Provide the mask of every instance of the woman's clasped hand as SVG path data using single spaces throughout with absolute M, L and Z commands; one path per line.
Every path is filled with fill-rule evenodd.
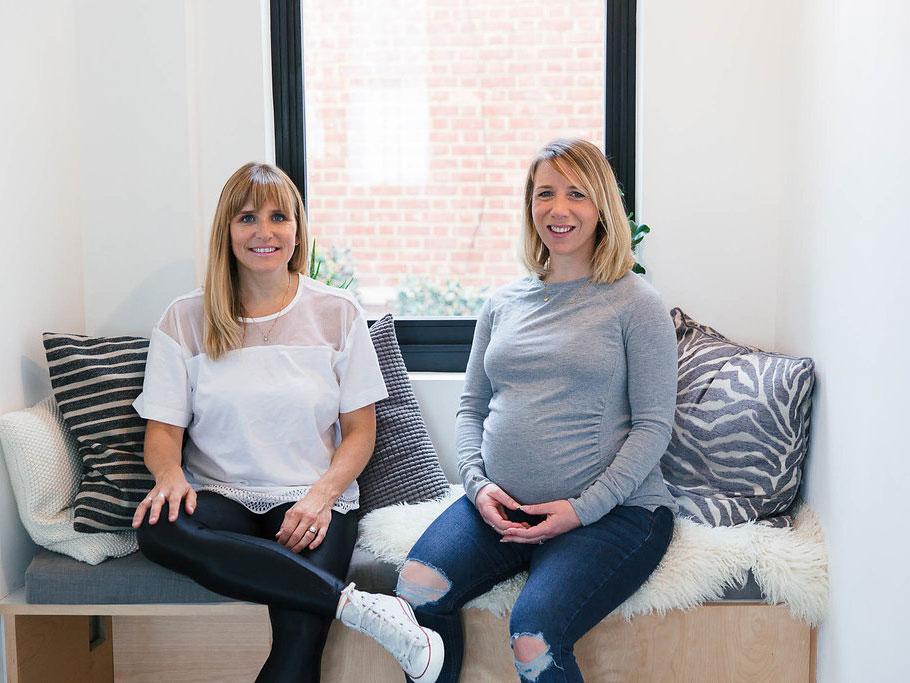
M 520 523 L 511 521 L 505 514 L 505 509 L 516 510 L 522 507 L 498 486 L 494 484 L 488 484 L 480 489 L 475 500 L 475 504 L 481 516 L 488 525 L 503 535 L 508 529 L 528 527 L 528 522 Z
M 502 541 L 520 543 L 541 543 L 579 527 L 581 523 L 574 509 L 568 500 L 557 500 L 538 504 L 520 506 L 518 509 L 530 515 L 544 515 L 545 519 L 537 524 L 530 526 L 525 525 L 519 528 L 509 528 L 505 530 Z
M 487 484 L 480 489 L 475 499 L 475 506 L 485 522 L 502 535 L 502 542 L 529 543 L 540 543 L 578 527 L 581 523 L 571 504 L 566 500 L 559 500 L 533 505 L 521 505 L 495 484 Z M 517 522 L 510 519 L 505 513 L 506 509 L 520 511 L 528 515 L 545 517 L 545 519 L 533 525 L 526 521 Z

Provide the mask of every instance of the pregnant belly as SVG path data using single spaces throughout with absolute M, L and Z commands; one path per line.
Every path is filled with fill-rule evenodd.
M 488 478 L 499 486 L 522 504 L 531 504 L 575 497 L 588 485 L 602 468 L 598 466 L 599 457 L 595 449 L 584 445 L 592 442 L 586 440 L 569 445 L 565 439 L 557 438 L 551 433 L 536 430 L 514 431 L 510 430 L 491 432 L 485 430 L 482 448 L 485 470 Z

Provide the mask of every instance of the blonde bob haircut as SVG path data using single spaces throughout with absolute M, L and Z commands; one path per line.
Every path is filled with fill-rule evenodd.
M 281 169 L 269 164 L 250 162 L 238 169 L 226 182 L 217 204 L 209 242 L 209 253 L 204 285 L 205 351 L 211 359 L 217 359 L 229 351 L 242 347 L 243 329 L 238 319 L 243 315 L 241 308 L 237 262 L 231 246 L 230 223 L 249 202 L 257 211 L 270 200 L 286 215 L 296 221 L 296 246 L 287 266 L 289 273 L 306 271 L 308 263 L 308 235 L 303 203 L 300 193 L 289 177 Z
M 561 174 L 575 184 L 589 196 L 598 210 L 599 218 L 596 228 L 594 249 L 591 266 L 591 281 L 595 283 L 611 283 L 624 275 L 635 263 L 631 248 L 631 235 L 619 188 L 609 163 L 600 149 L 590 142 L 579 139 L 556 139 L 542 148 L 531 162 L 526 179 L 523 216 L 524 227 L 521 254 L 522 262 L 529 271 L 543 278 L 550 272 L 550 254 L 534 226 L 532 208 L 535 174 L 541 163 L 548 162 Z

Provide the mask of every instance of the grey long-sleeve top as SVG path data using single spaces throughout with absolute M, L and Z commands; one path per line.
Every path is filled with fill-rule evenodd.
M 456 422 L 456 437 L 460 473 L 470 500 L 485 483 L 495 483 L 523 505 L 567 498 L 583 524 L 593 523 L 618 505 L 638 505 L 653 510 L 663 505 L 676 512 L 676 505 L 663 480 L 658 462 L 669 444 L 674 415 L 677 383 L 677 350 L 673 324 L 656 291 L 640 277 L 630 272 L 611 284 L 586 285 L 587 279 L 545 285 L 533 275 L 499 289 L 486 303 L 478 319 Z

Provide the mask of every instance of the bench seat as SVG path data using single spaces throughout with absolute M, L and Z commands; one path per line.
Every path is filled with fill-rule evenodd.
M 164 603 L 187 604 L 226 602 L 230 599 L 207 590 L 190 579 L 153 563 L 137 552 L 122 558 L 110 559 L 94 567 L 60 554 L 41 549 L 35 555 L 25 574 L 25 598 L 29 604 L 143 604 Z M 359 547 L 355 547 L 347 580 L 355 582 L 362 590 L 391 594 L 396 586 L 397 573 L 393 564 L 376 559 L 369 551 Z M 742 588 L 727 588 L 722 601 L 746 600 L 751 601 L 764 600 L 761 591 L 750 572 L 749 579 Z
M 192 580 L 148 560 L 139 552 L 121 558 L 111 559 L 93 566 L 45 549 L 38 549 L 25 574 L 25 594 L 27 602 L 33 604 L 139 604 L 162 603 L 211 603 L 224 602 L 230 599 L 205 589 Z M 393 565 L 376 559 L 369 551 L 355 547 L 347 579 L 365 590 L 376 592 L 391 593 L 396 586 L 397 572 Z

